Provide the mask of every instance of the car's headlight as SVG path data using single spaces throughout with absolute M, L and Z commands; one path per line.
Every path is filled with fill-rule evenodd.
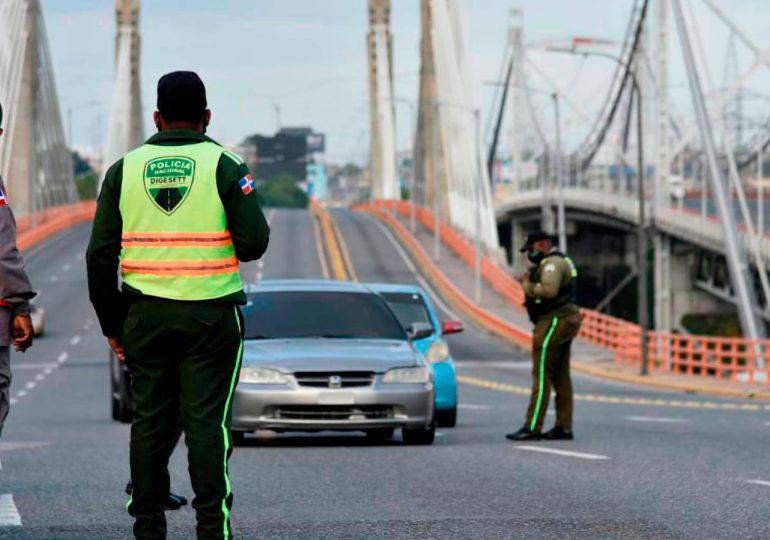
M 424 384 L 430 382 L 430 373 L 428 369 L 424 367 L 411 367 L 407 368 L 398 368 L 389 370 L 385 375 L 383 379 L 383 383 L 410 384 Z
M 437 340 L 430 346 L 428 350 L 426 355 L 426 359 L 431 363 L 435 363 L 447 361 L 449 357 L 449 348 L 446 342 L 442 340 Z
M 288 378 L 284 374 L 277 370 L 268 368 L 250 367 L 241 367 L 240 378 L 240 382 L 255 384 L 285 384 L 288 382 Z

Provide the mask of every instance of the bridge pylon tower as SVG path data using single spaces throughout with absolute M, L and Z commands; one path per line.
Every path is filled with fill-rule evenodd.
M 464 14 L 457 0 L 421 0 L 421 60 L 418 123 L 414 150 L 417 202 L 439 211 L 440 218 L 459 229 L 468 237 L 475 238 L 478 227 L 481 243 L 491 250 L 496 250 L 499 246 L 490 182 L 480 141 L 479 112 L 473 89 L 473 77 L 468 50 Z
M 116 11 L 117 29 L 115 45 L 115 78 L 113 90 L 112 107 L 109 119 L 107 143 L 104 156 L 104 167 L 108 167 L 126 153 L 141 145 L 144 140 L 144 126 L 142 114 L 140 75 L 141 44 L 140 23 L 140 0 L 116 0 Z
M 0 101 L 3 107 L 3 128 L 7 131 L 0 139 L 0 173 L 4 178 L 17 215 L 29 215 L 34 223 L 38 211 L 51 207 L 75 202 L 77 195 L 74 183 L 72 160 L 65 139 L 47 34 L 39 0 L 3 0 L 0 4 Z
M 367 38 L 370 92 L 370 144 L 371 196 L 375 199 L 400 199 L 396 158 L 395 105 L 393 82 L 393 38 L 390 30 L 391 0 L 369 0 L 369 32 Z

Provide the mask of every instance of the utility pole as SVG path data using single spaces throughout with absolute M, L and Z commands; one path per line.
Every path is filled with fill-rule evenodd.
M 556 130 L 555 167 L 555 172 L 557 183 L 557 220 L 559 248 L 564 254 L 567 250 L 566 227 L 566 223 L 564 199 L 564 185 L 562 161 L 561 132 L 558 93 L 554 92 L 552 95 L 554 106 Z
M 439 261 L 441 253 L 440 222 L 440 212 L 441 208 L 440 199 L 441 156 L 441 151 L 439 121 L 439 105 L 436 101 L 434 104 L 433 141 L 434 162 L 433 173 L 433 204 L 434 226 L 434 261 Z
M 482 193 L 481 186 L 483 179 L 481 157 L 481 148 L 479 147 L 476 152 L 477 158 L 477 178 L 475 184 L 475 263 L 474 267 L 475 301 L 477 305 L 480 305 L 482 300 L 482 265 L 481 222 L 481 199 Z M 474 113 L 476 144 L 480 145 L 481 136 L 480 127 L 480 112 L 478 108 L 473 111 Z
M 649 375 L 649 345 L 648 341 L 649 327 L 648 282 L 647 253 L 647 227 L 645 207 L 646 203 L 645 199 L 643 141 L 643 102 L 641 89 L 637 78 L 639 62 L 638 57 L 634 64 L 634 79 L 637 101 L 637 126 L 638 154 L 637 175 L 639 206 L 639 226 L 637 230 L 638 300 L 639 319 L 641 346 L 641 375 Z

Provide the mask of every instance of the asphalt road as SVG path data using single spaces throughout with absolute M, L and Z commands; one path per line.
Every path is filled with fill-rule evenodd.
M 398 440 L 374 445 L 355 435 L 274 435 L 265 431 L 247 447 L 237 448 L 231 461 L 235 500 L 233 518 L 239 538 L 656 538 L 769 538 L 770 530 L 770 462 L 766 456 L 770 433 L 770 411 L 724 410 L 725 401 L 635 388 L 577 376 L 576 440 L 572 442 L 511 444 L 502 435 L 521 424 L 527 397 L 514 391 L 530 384 L 527 355 L 470 326 L 464 334 L 452 337 L 451 346 L 464 376 L 510 384 L 511 392 L 462 385 L 459 427 L 441 430 L 432 447 L 403 447 Z M 71 539 L 130 539 L 130 523 L 122 489 L 128 474 L 128 428 L 109 419 L 106 347 L 87 299 L 83 256 L 89 228 L 81 226 L 29 257 L 30 276 L 42 292 L 40 304 L 47 309 L 48 333 L 25 355 L 14 356 L 13 408 L 0 445 L 0 494 L 11 494 L 23 526 L 0 526 L 0 538 Z M 272 245 L 263 263 L 245 266 L 246 279 L 323 276 L 309 213 L 280 211 L 270 214 L 273 227 Z M 421 282 L 418 270 L 413 271 L 385 232 L 371 218 L 336 210 L 335 215 L 361 280 Z M 169 514 L 170 539 L 193 539 L 193 512 L 188 508 Z M 190 496 L 184 452 L 180 447 L 172 459 L 172 482 L 178 492 Z M 14 518 L 9 497 L 0 497 L 0 524 Z M 660 401 L 656 406 L 620 402 L 626 397 Z

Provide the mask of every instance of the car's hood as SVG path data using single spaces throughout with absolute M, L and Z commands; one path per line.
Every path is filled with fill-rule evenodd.
M 304 371 L 372 371 L 382 373 L 393 367 L 418 365 L 421 361 L 419 354 L 408 342 L 388 340 L 350 339 L 305 339 L 251 340 L 245 341 L 244 358 L 244 365 L 271 367 L 287 372 Z

